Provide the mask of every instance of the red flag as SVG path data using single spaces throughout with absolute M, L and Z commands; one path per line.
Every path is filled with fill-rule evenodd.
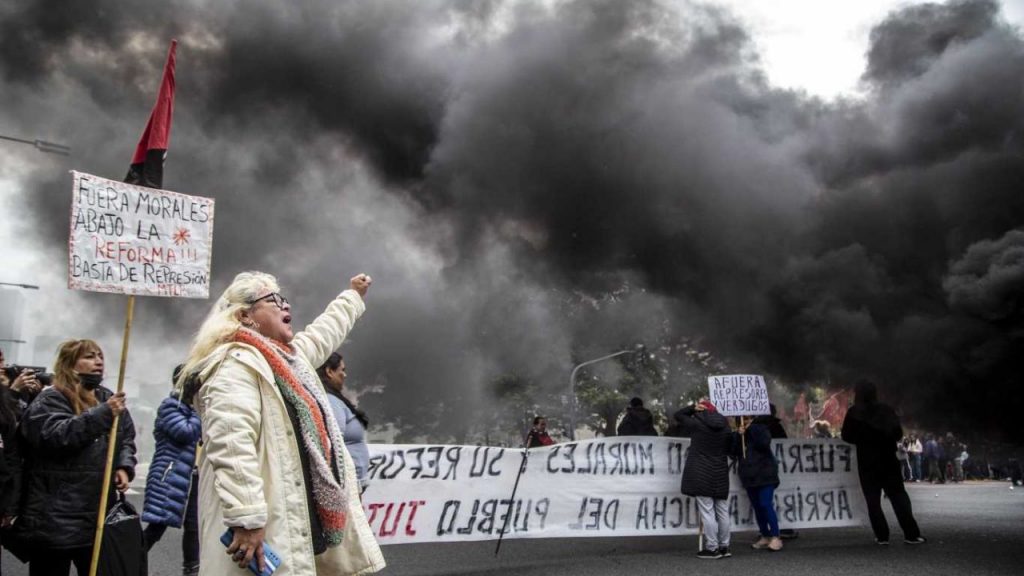
M 793 409 L 793 418 L 799 421 L 807 421 L 809 414 L 809 409 L 806 400 L 805 393 L 801 392 L 797 401 Z
M 844 389 L 834 394 L 825 401 L 818 419 L 828 421 L 834 430 L 840 430 L 849 407 L 849 397 L 848 390 Z
M 169 50 L 157 99 L 132 159 L 130 168 L 125 178 L 127 183 L 155 188 L 162 188 L 163 164 L 169 143 L 173 110 L 175 83 L 175 64 L 176 40 L 172 40 Z

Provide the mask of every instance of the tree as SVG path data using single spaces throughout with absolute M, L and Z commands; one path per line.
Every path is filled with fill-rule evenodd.
M 498 444 L 510 446 L 518 446 L 524 441 L 525 435 L 535 415 L 548 416 L 541 407 L 549 404 L 549 395 L 544 393 L 533 379 L 517 373 L 506 373 L 491 380 L 487 387 L 491 399 L 482 413 L 483 417 L 477 424 L 485 444 L 491 445 Z
M 619 417 L 624 411 L 628 400 L 635 395 L 649 401 L 652 407 L 657 408 L 664 396 L 666 368 L 663 360 L 642 345 L 638 345 L 634 353 L 622 355 L 614 359 L 617 369 L 613 377 L 604 379 L 600 378 L 601 370 L 596 364 L 591 370 L 582 370 L 576 386 L 576 392 L 583 414 L 581 424 L 592 428 L 603 436 L 616 436 L 616 425 Z M 663 410 L 660 414 L 660 421 L 664 421 Z

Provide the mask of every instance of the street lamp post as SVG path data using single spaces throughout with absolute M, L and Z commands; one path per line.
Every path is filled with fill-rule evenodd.
M 26 289 L 31 289 L 38 290 L 39 286 L 27 284 L 18 283 L 0 282 L 0 285 L 5 286 L 9 286 L 21 288 Z
M 70 155 L 71 148 L 65 145 L 36 139 L 32 140 L 24 139 L 10 136 L 0 135 L 0 139 L 33 146 L 41 152 L 66 156 Z
M 580 368 L 606 360 L 615 357 L 633 352 L 633 350 L 624 350 L 581 363 L 575 366 L 571 373 L 569 381 L 569 399 L 571 404 L 570 417 L 570 426 L 569 435 L 571 440 L 575 441 L 575 435 L 577 423 L 576 420 L 576 407 L 577 401 L 575 393 L 575 377 Z

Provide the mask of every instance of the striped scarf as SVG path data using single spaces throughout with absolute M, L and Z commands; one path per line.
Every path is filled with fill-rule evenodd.
M 327 545 L 331 547 L 341 544 L 347 518 L 348 496 L 344 481 L 344 440 L 334 417 L 325 418 L 325 413 L 329 415 L 329 402 L 318 378 L 301 359 L 297 357 L 291 347 L 269 339 L 250 329 L 242 328 L 235 333 L 234 341 L 252 346 L 258 350 L 271 367 L 277 387 L 285 400 L 294 410 L 300 425 L 300 434 L 303 440 L 299 447 L 306 451 L 309 457 L 313 499 Z

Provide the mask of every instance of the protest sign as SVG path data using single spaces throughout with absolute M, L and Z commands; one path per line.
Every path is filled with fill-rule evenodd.
M 73 190 L 69 244 L 69 288 L 74 289 L 135 295 L 200 298 L 209 297 L 209 289 L 215 200 L 118 182 L 79 172 L 73 172 Z
M 725 416 L 742 416 L 770 414 L 770 408 L 766 385 L 762 375 L 714 375 L 708 377 L 709 398 L 719 412 Z
M 369 487 L 362 500 L 371 527 L 381 544 L 496 540 L 508 522 L 504 538 L 643 536 L 697 534 L 699 517 L 694 499 L 679 492 L 689 439 L 641 437 L 615 437 L 532 448 L 514 500 L 510 496 L 522 459 L 522 449 L 441 445 L 370 445 Z M 862 525 L 868 516 L 860 492 L 853 446 L 837 440 L 773 440 L 781 481 L 775 499 L 780 525 L 791 529 Z M 729 504 L 735 531 L 756 530 L 756 519 L 732 463 Z

